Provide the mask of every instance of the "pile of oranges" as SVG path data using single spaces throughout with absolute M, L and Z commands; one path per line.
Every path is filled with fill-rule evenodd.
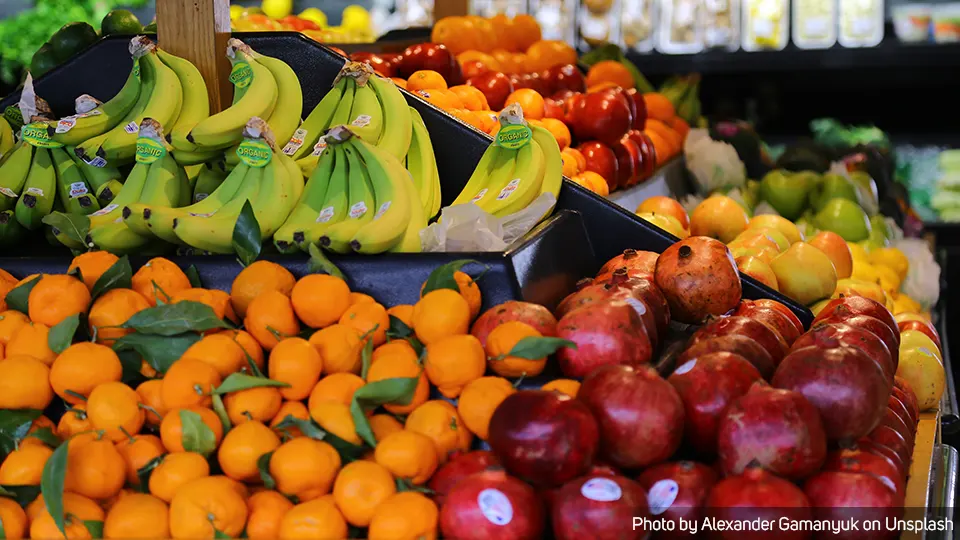
M 351 527 L 365 529 L 367 538 L 435 538 L 439 510 L 422 487 L 453 453 L 469 450 L 475 438 L 484 439 L 495 407 L 515 390 L 513 379 L 542 372 L 546 360 L 510 356 L 519 340 L 540 336 L 530 325 L 514 322 L 495 326 L 483 343 L 469 331 L 481 308 L 481 291 L 469 275 L 459 270 L 446 277 L 447 289 L 427 282 L 417 304 L 386 307 L 368 295 L 352 291 L 343 278 L 314 273 L 298 279 L 276 263 L 259 260 L 239 272 L 229 292 L 194 287 L 184 270 L 165 258 L 154 258 L 124 280 L 121 268 L 129 263 L 103 251 L 76 256 L 68 273 L 31 276 L 19 280 L 0 270 L 0 430 L 10 440 L 0 465 L 0 485 L 35 495 L 20 501 L 0 497 L 0 521 L 6 538 L 89 537 L 122 538 L 346 538 Z M 576 388 L 571 381 L 551 387 Z

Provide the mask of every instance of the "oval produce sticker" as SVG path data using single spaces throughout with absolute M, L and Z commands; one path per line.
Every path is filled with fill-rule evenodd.
M 137 163 L 150 164 L 155 162 L 162 158 L 167 154 L 167 150 L 163 144 L 153 139 L 146 137 L 137 138 L 136 147 L 135 159 Z
M 269 145 L 261 140 L 249 139 L 242 141 L 236 151 L 236 152 L 241 161 L 247 165 L 254 168 L 261 168 L 269 164 L 272 158 L 273 151 Z
M 482 513 L 487 520 L 496 525 L 503 526 L 508 524 L 512 521 L 513 513 L 512 505 L 506 495 L 497 489 L 488 488 L 481 491 L 478 496 L 477 503 Z
M 610 502 L 619 500 L 622 495 L 622 491 L 619 485 L 615 482 L 607 478 L 597 477 L 587 480 L 581 487 L 581 494 L 588 499 L 599 502 Z
M 253 72 L 249 64 L 245 62 L 239 62 L 233 65 L 229 78 L 230 82 L 237 88 L 246 88 L 253 81 Z
M 48 124 L 41 122 L 24 125 L 21 130 L 21 139 L 33 146 L 39 148 L 59 148 L 64 145 L 51 139 L 50 137 Z
M 528 144 L 532 138 L 532 131 L 528 126 L 519 124 L 505 125 L 499 130 L 496 136 L 495 142 L 498 146 L 509 149 L 517 150 Z
M 665 479 L 657 482 L 651 487 L 648 493 L 648 504 L 652 515 L 659 515 L 663 513 L 672 506 L 678 495 L 679 489 L 678 483 L 671 479 Z

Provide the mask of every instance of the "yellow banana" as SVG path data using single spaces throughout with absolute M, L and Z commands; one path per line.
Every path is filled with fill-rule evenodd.
M 489 193 L 479 201 L 478 205 L 485 211 L 499 217 L 508 215 L 524 208 L 537 197 L 540 191 L 544 170 L 544 155 L 536 141 L 532 139 L 527 144 L 518 150 L 504 150 L 516 154 L 516 166 L 510 179 L 505 183 L 491 184 Z
M 355 251 L 366 254 L 381 253 L 391 249 L 399 243 L 411 222 L 411 206 L 419 206 L 419 199 L 411 200 L 412 184 L 408 173 L 399 160 L 385 151 L 370 144 L 360 138 L 355 137 L 346 143 L 356 150 L 368 172 L 375 196 L 376 210 L 372 220 L 357 230 L 350 243 L 351 248 Z
M 200 72 L 190 61 L 170 54 L 158 48 L 157 53 L 160 60 L 175 73 L 182 86 L 183 102 L 179 116 L 169 133 L 169 140 L 175 149 L 194 153 L 197 149 L 196 145 L 188 141 L 187 137 L 191 130 L 202 120 L 210 116 L 209 98 L 206 85 Z
M 278 89 L 277 106 L 266 120 L 274 134 L 278 146 L 286 144 L 300 125 L 303 106 L 303 100 L 300 82 L 295 72 L 284 61 L 253 52 L 252 57 L 258 62 L 269 70 L 277 82 Z
M 319 245 L 324 248 L 337 253 L 348 253 L 352 251 L 351 242 L 356 234 L 363 226 L 372 221 L 376 211 L 374 195 L 367 170 L 360 158 L 357 149 L 345 143 L 341 143 L 347 164 L 348 181 L 349 208 L 345 219 L 329 226 L 319 239 Z
M 309 244 L 319 244 L 321 238 L 330 227 L 347 219 L 351 205 L 349 186 L 349 166 L 346 155 L 340 145 L 329 146 L 324 153 L 332 152 L 333 162 L 328 185 L 326 192 L 322 200 L 311 198 L 311 207 L 317 210 L 312 219 L 305 226 L 294 232 L 294 240 L 303 251 L 307 251 Z M 319 164 L 313 175 L 322 174 Z M 319 206 L 313 206 L 319 201 Z
M 346 78 L 342 78 L 321 100 L 311 113 L 307 117 L 291 139 L 283 148 L 283 152 L 297 160 L 309 155 L 320 136 L 327 130 L 336 111 L 343 97 L 347 84 Z
M 394 156 L 398 160 L 404 160 L 409 148 L 412 135 L 412 119 L 405 99 L 394 82 L 376 75 L 369 77 L 368 84 L 372 85 L 382 106 L 384 118 L 382 135 L 376 145 Z
M 114 97 L 91 111 L 62 119 L 51 123 L 55 129 L 52 139 L 66 146 L 75 146 L 89 139 L 100 135 L 115 128 L 133 108 L 138 101 L 141 91 L 140 63 L 134 58 L 132 69 L 124 85 Z
M 350 115 L 351 119 L 349 125 L 350 129 L 364 140 L 373 144 L 378 144 L 383 133 L 384 123 L 384 112 L 378 96 L 369 80 L 361 79 L 355 82 L 357 86 Z
M 557 198 L 562 185 L 563 176 L 562 171 L 563 166 L 561 153 L 555 137 L 545 128 L 538 126 L 531 126 L 533 133 L 533 139 L 540 147 L 544 155 L 544 172 L 540 190 L 540 194 L 550 192 Z M 548 217 L 551 212 L 547 212 L 541 219 Z

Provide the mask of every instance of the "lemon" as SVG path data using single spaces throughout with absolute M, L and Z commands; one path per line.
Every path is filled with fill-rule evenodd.
M 345 8 L 342 14 L 342 19 L 341 26 L 349 31 L 360 32 L 362 33 L 371 31 L 372 21 L 370 13 L 364 8 L 358 5 L 352 5 Z
M 236 5 L 230 5 L 230 16 L 231 20 L 236 20 L 242 16 L 246 13 L 246 8 L 242 6 Z
M 905 294 L 897 294 L 894 298 L 894 309 L 892 310 L 894 314 L 907 313 L 918 313 L 922 311 L 922 305 L 911 297 Z
M 893 270 L 899 277 L 901 281 L 906 278 L 909 268 L 909 260 L 903 252 L 896 248 L 888 247 L 874 249 L 869 254 L 869 259 L 872 264 L 885 266 Z
M 860 245 L 856 243 L 851 242 L 847 242 L 848 247 L 850 250 L 852 258 L 855 261 L 860 260 L 865 261 L 869 261 L 869 255 L 865 249 Z
M 888 266 L 880 264 L 876 264 L 872 266 L 879 276 L 879 284 L 888 294 L 892 295 L 898 292 L 900 288 L 901 280 L 898 274 Z
M 299 14 L 299 18 L 313 22 L 323 28 L 328 27 L 328 20 L 326 14 L 321 10 L 315 7 L 311 7 L 306 9 Z
M 863 280 L 871 283 L 875 283 L 879 284 L 880 276 L 875 267 L 871 264 L 862 259 L 853 259 L 851 278 Z
M 291 14 L 293 9 L 293 0 L 263 0 L 261 7 L 264 14 L 273 19 L 279 19 L 287 16 Z

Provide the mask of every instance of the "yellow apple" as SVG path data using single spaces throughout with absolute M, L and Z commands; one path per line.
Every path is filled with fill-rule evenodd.
M 909 260 L 901 250 L 891 247 L 883 247 L 875 249 L 868 254 L 869 260 L 872 264 L 885 266 L 890 268 L 895 271 L 901 281 L 906 278 L 909 268 Z
M 926 348 L 932 351 L 942 363 L 942 353 L 934 341 L 926 334 L 918 330 L 903 330 L 900 335 L 901 339 L 900 344 L 901 349 L 920 348 Z
M 757 234 L 750 236 L 744 237 L 742 232 L 742 234 L 732 241 L 729 245 L 729 247 L 739 247 L 763 249 L 771 249 L 778 255 L 781 251 L 779 245 L 773 240 L 763 234 Z
M 899 352 L 899 361 L 896 374 L 907 381 L 910 387 L 916 395 L 920 410 L 925 411 L 937 407 L 945 387 L 945 376 L 943 364 L 933 351 L 924 347 L 905 348 L 901 345 Z
M 754 228 L 769 227 L 779 230 L 788 240 L 791 244 L 805 240 L 801 232 L 793 222 L 781 216 L 773 214 L 761 214 L 755 216 L 749 221 L 748 228 Z
M 885 301 L 884 292 L 880 286 L 876 284 L 853 278 L 845 278 L 837 281 L 837 286 L 831 298 L 839 298 L 841 295 L 846 296 L 860 296 L 868 298 L 883 304 Z
M 759 258 L 754 256 L 737 257 L 735 260 L 739 270 L 743 274 L 748 275 L 760 282 L 775 290 L 779 290 L 776 276 L 768 264 Z
M 902 312 L 895 315 L 895 319 L 898 323 L 911 320 L 915 320 L 927 322 L 930 322 L 930 318 L 929 314 L 917 310 L 913 312 Z
M 865 249 L 860 245 L 856 243 L 851 242 L 847 242 L 848 249 L 849 249 L 853 260 L 858 261 L 869 262 L 869 255 Z
M 680 222 L 675 217 L 665 214 L 645 213 L 641 213 L 637 216 L 676 236 L 681 239 L 689 237 L 690 233 L 684 229 Z
M 771 240 L 777 244 L 780 252 L 786 250 L 792 244 L 783 233 L 777 229 L 770 227 L 750 227 L 739 235 L 735 241 L 742 239 L 745 240 L 757 235 L 761 235 Z
M 899 293 L 894 296 L 894 307 L 893 312 L 894 314 L 909 313 L 918 313 L 922 311 L 922 306 L 916 300 L 904 293 Z
M 768 264 L 779 254 L 778 252 L 769 248 L 751 247 L 750 248 L 741 246 L 732 245 L 730 246 L 731 253 L 735 259 L 742 257 L 755 257 Z
M 703 201 L 695 208 L 690 217 L 690 233 L 695 236 L 705 236 L 717 239 L 725 243 L 731 242 L 739 234 L 745 230 L 749 221 L 746 211 L 734 200 L 724 195 L 712 195 Z
M 849 278 L 852 274 L 853 260 L 852 255 L 846 241 L 839 235 L 833 232 L 827 231 L 822 231 L 807 242 L 824 252 L 831 260 L 834 264 L 839 279 Z
M 884 265 L 873 265 L 874 270 L 877 272 L 879 280 L 878 282 L 882 289 L 892 296 L 898 292 L 900 288 L 901 280 L 896 271 Z
M 852 271 L 850 277 L 870 282 L 879 284 L 880 277 L 874 266 L 864 260 L 853 258 Z
M 832 262 L 822 251 L 804 242 L 798 242 L 771 261 L 771 267 L 776 275 L 780 291 L 792 298 L 805 305 L 810 305 L 833 294 L 837 284 L 837 274 Z

